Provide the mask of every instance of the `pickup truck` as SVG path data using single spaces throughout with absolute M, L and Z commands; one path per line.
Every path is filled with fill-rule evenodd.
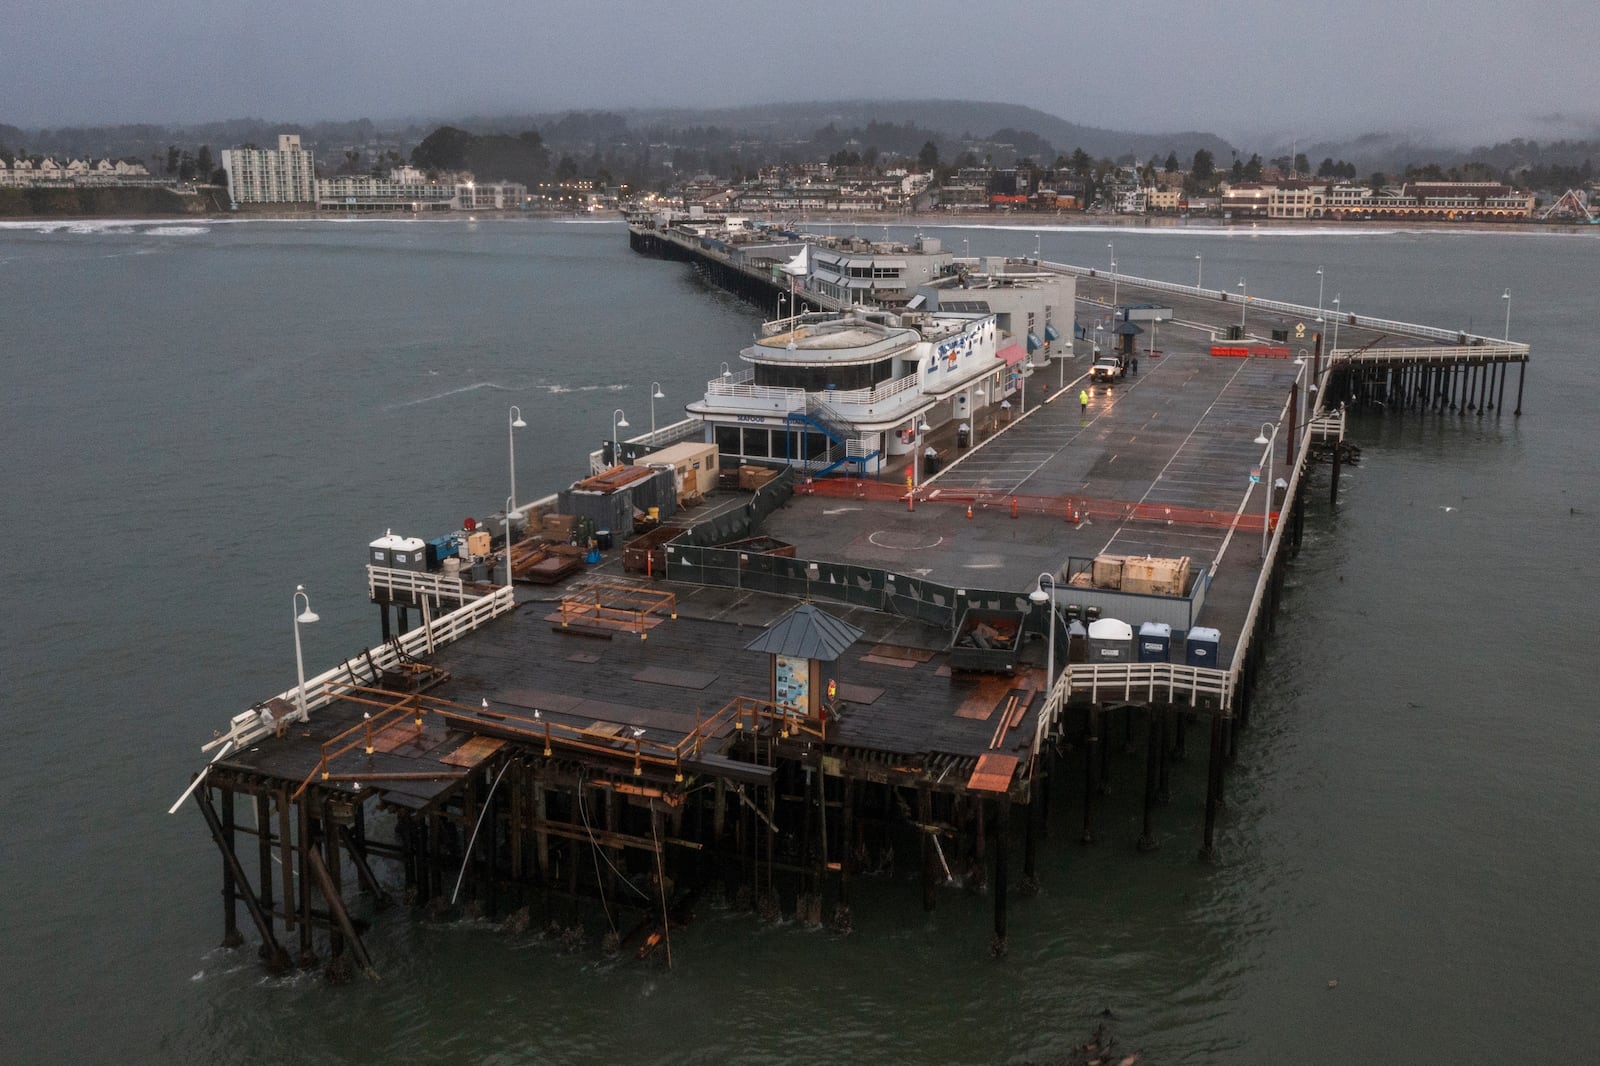
M 1121 379 L 1125 376 L 1127 368 L 1126 363 L 1122 356 L 1112 353 L 1105 353 L 1096 358 L 1091 368 L 1090 375 L 1092 380 L 1109 382 Z

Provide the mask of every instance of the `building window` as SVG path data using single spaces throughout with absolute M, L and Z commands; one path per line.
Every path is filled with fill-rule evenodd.
M 743 434 L 743 448 L 740 454 L 748 457 L 759 458 L 767 458 L 771 456 L 769 431 L 765 429 L 744 429 Z

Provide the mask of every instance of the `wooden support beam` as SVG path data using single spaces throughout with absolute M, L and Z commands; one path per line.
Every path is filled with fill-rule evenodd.
M 1208 762 L 1207 787 L 1203 845 L 1199 856 L 1204 861 L 1211 861 L 1214 856 L 1214 840 L 1218 808 L 1222 799 L 1225 718 L 1214 716 L 1210 724 L 1210 750 Z
M 236 900 L 239 885 L 248 886 L 248 880 L 234 877 L 234 867 L 238 860 L 229 863 L 228 856 L 233 854 L 236 845 L 235 822 L 235 794 L 230 788 L 219 789 L 221 801 L 221 831 L 226 844 L 222 869 L 223 879 L 224 938 L 221 946 L 231 949 L 236 948 L 243 943 L 243 938 L 239 931 L 237 921 Z
M 281 878 L 283 915 L 286 934 L 296 928 L 295 887 L 292 838 L 291 807 L 288 791 L 284 788 L 277 791 L 279 866 Z
M 586 828 L 582 825 L 541 819 L 534 825 L 539 833 L 558 838 L 586 842 L 591 840 L 604 847 L 654 851 L 656 843 L 651 839 L 621 832 Z M 660 843 L 695 851 L 704 850 L 704 843 L 670 836 L 663 836 Z
M 223 831 L 222 823 L 210 801 L 209 788 L 201 787 L 193 792 L 202 815 L 236 883 L 248 885 L 248 880 L 239 861 Z M 253 892 L 246 891 L 242 895 L 252 919 L 261 935 L 269 969 L 273 972 L 282 972 L 289 968 L 289 957 L 274 937 L 270 918 L 262 909 Z
M 1161 718 L 1160 713 L 1152 709 L 1149 716 L 1146 775 L 1143 809 L 1143 825 L 1137 848 L 1141 851 L 1155 850 L 1159 844 L 1153 832 L 1153 810 L 1156 800 L 1160 768 Z
M 350 947 L 364 973 L 374 981 L 379 981 L 379 976 L 373 967 L 369 956 L 343 904 L 339 889 L 332 875 L 315 848 L 303 849 L 309 871 L 316 880 L 334 920 Z M 337 854 L 337 834 L 327 833 L 331 849 Z M 336 947 L 334 958 L 338 957 L 339 953 Z
M 271 796 L 265 792 L 254 796 L 257 827 L 259 896 L 262 909 L 269 916 L 274 910 L 272 856 Z
M 381 885 L 375 876 L 362 849 L 358 845 L 355 835 L 349 827 L 340 826 L 339 830 L 360 880 L 367 891 L 371 893 L 379 906 L 387 906 L 391 901 L 390 895 Z
M 308 802 L 302 800 L 298 805 L 298 837 L 299 945 L 298 965 L 305 969 L 317 965 L 313 942 L 311 877 L 308 867 L 307 853 L 314 851 L 313 837 Z
M 1083 812 L 1083 825 L 1080 842 L 1085 845 L 1094 843 L 1093 822 L 1093 806 L 1097 788 L 1097 779 L 1102 757 L 1099 749 L 1103 746 L 1098 735 L 1098 724 L 1101 718 L 1101 712 L 1091 704 L 1086 710 L 1086 725 Z
M 327 852 L 326 860 L 320 864 L 323 875 L 322 890 L 330 913 L 337 919 L 343 910 L 342 893 L 342 868 L 339 827 L 330 811 L 331 803 L 324 801 L 321 812 L 321 843 Z M 347 965 L 345 958 L 346 943 L 342 931 L 348 923 L 347 915 L 343 922 L 333 925 L 329 932 L 329 962 L 325 972 L 331 979 L 342 979 Z M 321 860 L 314 846 L 309 853 L 312 860 Z
M 996 957 L 1003 957 L 1008 951 L 1007 923 L 1008 847 L 1010 812 L 1010 800 L 1002 796 L 996 804 L 996 824 L 994 832 L 994 846 L 995 866 L 992 884 L 994 900 L 994 939 L 991 946 L 991 953 Z

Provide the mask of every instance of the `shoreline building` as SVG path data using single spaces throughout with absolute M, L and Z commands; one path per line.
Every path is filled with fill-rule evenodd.
M 229 194 L 234 204 L 261 203 L 292 203 L 311 202 L 316 198 L 315 179 L 315 161 L 313 153 L 302 147 L 299 134 L 279 134 L 277 150 L 248 147 L 222 150 L 222 167 L 227 173 Z
M 1533 194 L 1496 182 L 1422 182 L 1377 190 L 1365 185 L 1296 181 L 1250 182 L 1225 185 L 1219 207 L 1234 218 L 1365 220 L 1378 219 L 1432 220 L 1436 221 L 1525 220 L 1532 218 L 1536 200 Z
M 508 182 L 481 183 L 474 180 L 470 174 L 442 175 L 432 179 L 415 167 L 397 167 L 385 177 L 366 175 L 317 179 L 315 186 L 318 211 L 356 213 L 384 213 L 404 211 L 416 213 L 461 210 L 508 210 L 522 207 L 527 199 L 527 186 Z

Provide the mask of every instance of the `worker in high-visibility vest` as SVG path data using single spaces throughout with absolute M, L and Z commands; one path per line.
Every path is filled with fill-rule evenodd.
M 1081 389 L 1080 392 L 1079 398 L 1081 409 L 1084 413 L 1086 413 L 1089 401 L 1089 396 L 1086 389 Z

